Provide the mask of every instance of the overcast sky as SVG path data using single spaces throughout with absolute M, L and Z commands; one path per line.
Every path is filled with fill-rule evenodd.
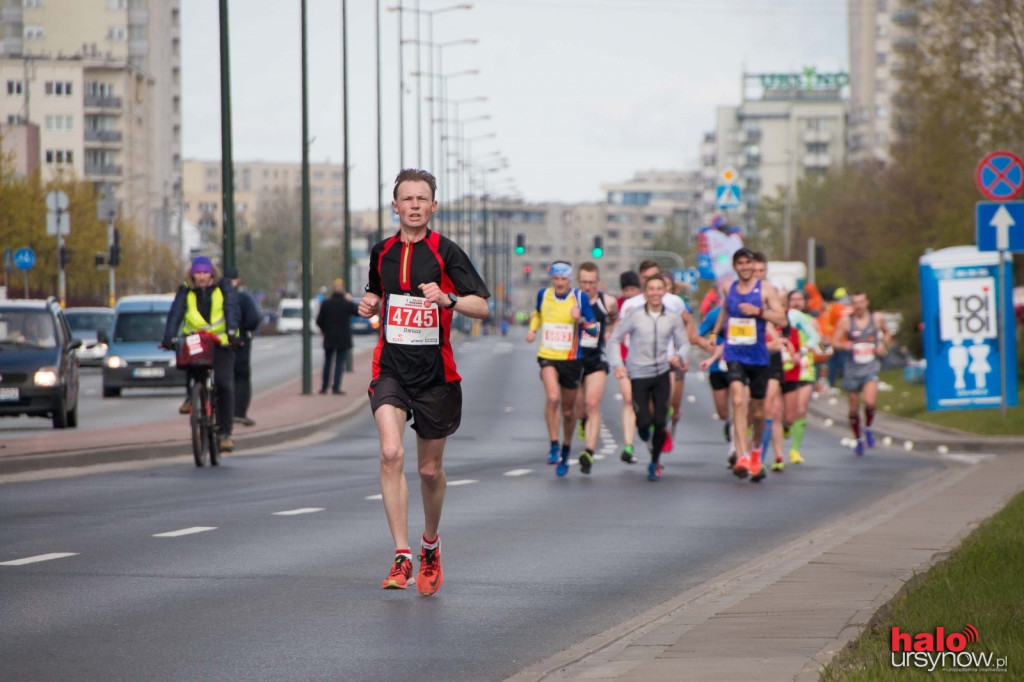
M 623 181 L 644 170 L 681 170 L 697 168 L 701 136 L 714 128 L 715 106 L 739 104 L 742 73 L 797 72 L 810 65 L 823 72 L 849 69 L 845 0 L 478 0 L 471 9 L 434 12 L 434 43 L 476 39 L 478 44 L 441 47 L 445 74 L 478 69 L 479 75 L 450 76 L 448 99 L 486 97 L 488 101 L 459 104 L 463 119 L 491 116 L 465 125 L 465 137 L 496 135 L 471 142 L 473 156 L 486 166 L 495 158 L 507 158 L 508 169 L 487 175 L 498 192 L 514 186 L 526 201 L 594 202 L 602 200 L 601 183 Z M 229 4 L 234 160 L 301 161 L 300 0 L 231 0 Z M 218 1 L 182 0 L 183 139 L 185 159 L 220 159 Z M 375 0 L 348 0 L 349 152 L 353 211 L 372 207 L 377 174 Z M 309 90 L 311 161 L 342 163 L 341 0 L 308 0 Z M 398 96 L 398 13 L 386 10 L 399 0 L 382 0 L 383 104 L 383 175 L 386 195 L 400 166 Z M 432 168 L 425 122 L 418 154 L 416 127 L 415 45 L 405 45 L 405 165 Z M 421 40 L 427 41 L 427 13 L 462 3 L 442 0 L 403 0 L 404 7 L 422 9 Z M 405 12 L 404 38 L 415 38 L 416 14 Z M 425 47 L 419 67 L 429 71 Z M 426 98 L 430 84 L 424 77 L 420 90 Z M 429 102 L 422 102 L 422 119 L 427 121 Z

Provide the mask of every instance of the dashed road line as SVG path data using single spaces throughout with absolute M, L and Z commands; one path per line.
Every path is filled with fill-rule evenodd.
M 196 526 L 163 533 L 155 534 L 151 537 L 165 538 L 186 536 L 189 535 L 216 530 L 216 527 L 208 527 Z
M 0 566 L 18 566 L 65 558 L 78 555 L 78 553 L 50 553 L 41 555 L 3 562 L 0 562 Z
M 515 469 L 503 473 L 503 476 L 510 477 L 516 477 L 525 475 L 529 474 L 534 470 L 530 469 Z
M 315 513 L 325 511 L 325 508 L 316 508 L 309 507 L 305 508 L 301 508 L 276 512 L 272 515 L 281 516 L 294 516 Z
M 364 498 L 364 499 L 369 500 L 382 500 L 382 494 L 374 494 L 376 495 L 371 495 Z
M 462 480 L 448 481 L 446 486 L 458 486 L 467 485 L 477 483 L 480 481 L 473 479 L 460 479 Z

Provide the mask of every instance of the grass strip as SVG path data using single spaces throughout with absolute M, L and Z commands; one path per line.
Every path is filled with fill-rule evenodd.
M 823 670 L 822 679 L 828 682 L 872 682 L 955 679 L 959 682 L 1024 679 L 1024 493 L 1020 493 L 999 512 L 976 529 L 944 560 L 910 581 L 891 602 L 877 613 L 861 636 L 849 645 Z M 962 672 L 949 670 L 893 666 L 892 655 L 902 662 L 902 654 L 891 652 L 891 627 L 914 637 L 920 633 L 934 634 L 941 626 L 947 635 L 962 632 L 969 623 L 979 632 L 978 642 L 968 643 L 965 652 L 994 653 L 993 660 L 1006 658 L 1006 669 L 1001 673 L 979 670 Z

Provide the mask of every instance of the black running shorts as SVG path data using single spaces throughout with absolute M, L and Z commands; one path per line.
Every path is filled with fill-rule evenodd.
M 392 405 L 407 412 L 407 420 L 414 419 L 412 427 L 422 439 L 432 440 L 444 438 L 455 433 L 461 424 L 462 395 L 460 382 L 454 381 L 426 388 L 404 388 L 396 378 L 385 376 L 372 381 L 368 390 L 371 408 L 374 413 L 382 405 Z
M 769 356 L 769 366 L 770 368 L 769 379 L 774 379 L 781 384 L 784 380 L 784 372 L 782 356 L 781 352 L 772 352 Z
M 765 399 L 770 371 L 769 365 L 750 365 L 730 360 L 727 364 L 727 375 L 729 383 L 740 382 L 749 386 L 751 399 L 760 400 Z
M 609 365 L 606 361 L 599 357 L 595 358 L 584 356 L 581 360 L 583 368 L 583 376 L 585 377 L 596 372 L 603 372 L 607 375 L 610 371 Z
M 708 374 L 710 386 L 713 391 L 726 390 L 728 387 L 729 382 L 726 372 L 709 372 Z
M 542 369 L 546 367 L 552 367 L 556 369 L 558 377 L 558 383 L 562 388 L 571 389 L 576 389 L 581 385 L 583 377 L 583 366 L 580 360 L 551 360 L 542 358 L 538 358 L 538 363 Z

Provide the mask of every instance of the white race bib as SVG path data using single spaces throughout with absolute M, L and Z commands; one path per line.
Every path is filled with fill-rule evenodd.
M 851 351 L 853 360 L 855 364 L 868 364 L 874 361 L 876 356 L 876 349 L 874 343 L 854 343 Z
M 555 351 L 571 351 L 574 337 L 574 325 L 565 323 L 553 323 L 545 322 L 542 326 L 541 347 Z
M 753 318 L 744 318 L 729 318 L 727 336 L 727 343 L 731 345 L 755 345 L 757 342 L 757 335 L 756 320 Z
M 581 330 L 580 343 L 580 347 L 593 349 L 598 347 L 600 338 L 599 335 L 591 335 L 586 333 Z
M 407 345 L 440 345 L 440 318 L 439 309 L 427 299 L 419 297 L 389 294 L 387 308 L 388 312 L 385 327 L 386 332 L 385 337 L 388 343 Z

